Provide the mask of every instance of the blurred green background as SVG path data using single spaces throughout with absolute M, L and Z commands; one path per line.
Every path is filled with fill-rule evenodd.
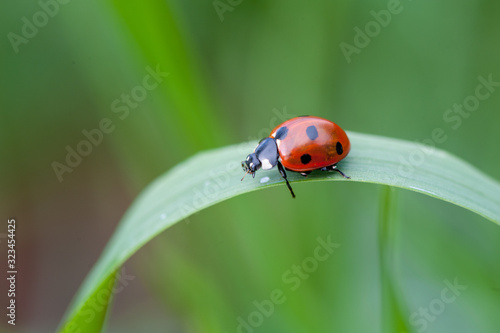
M 14 330 L 2 317 L 1 332 L 53 332 L 86 274 L 94 264 L 127 207 L 149 182 L 198 151 L 265 137 L 278 122 L 297 115 L 309 114 L 328 118 L 348 130 L 418 141 L 430 139 L 434 128 L 443 128 L 448 140 L 437 146 L 458 156 L 495 178 L 500 179 L 498 145 L 500 141 L 500 88 L 459 123 L 444 120 L 446 111 L 475 93 L 479 75 L 500 82 L 500 2 L 492 0 L 462 1 L 289 1 L 220 0 L 72 1 L 65 4 L 44 0 L 37 2 L 1 2 L 0 7 L 0 57 L 1 219 L 17 218 L 18 316 Z M 116 296 L 105 332 L 497 332 L 500 325 L 500 230 L 497 225 L 461 208 L 411 192 L 397 190 L 396 225 L 391 240 L 396 261 L 389 270 L 394 296 L 392 306 L 382 306 L 378 228 L 381 186 L 347 182 L 295 184 L 296 200 L 292 201 L 284 186 L 250 193 L 206 209 L 171 228 L 142 249 L 124 267 L 129 283 Z M 281 276 L 313 254 L 319 238 L 328 238 L 341 245 L 293 291 Z M 90 148 L 88 155 L 57 177 L 53 162 L 66 164 L 67 146 L 75 150 L 87 132 L 97 128 L 107 118 L 113 128 Z M 241 320 L 259 322 L 255 303 L 269 299 L 273 289 L 281 289 L 287 299 L 255 327 L 239 328 Z M 372 37 L 347 58 L 340 45 L 362 43 L 356 31 L 369 25 Z M 451 303 L 441 302 L 444 289 L 455 280 L 466 287 Z M 383 26 L 373 22 L 390 8 L 395 12 Z M 6 221 L 0 228 L 2 253 L 6 253 Z M 393 318 L 395 329 L 383 329 L 382 318 Z M 162 73 L 154 81 L 145 77 L 156 70 Z M 3 277 L 0 284 L 2 296 L 8 287 Z

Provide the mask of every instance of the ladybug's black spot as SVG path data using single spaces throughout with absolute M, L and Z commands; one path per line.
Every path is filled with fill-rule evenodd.
M 302 164 L 308 164 L 311 160 L 311 156 L 308 154 L 304 154 L 301 156 L 301 160 Z
M 343 147 L 341 143 L 339 142 L 337 142 L 336 146 L 336 150 L 338 154 L 338 155 L 342 155 L 343 153 Z
M 318 137 L 318 133 L 316 127 L 314 125 L 307 127 L 306 132 L 306 133 L 310 140 L 314 140 Z
M 283 126 L 278 129 L 275 136 L 275 139 L 279 140 L 283 140 L 287 135 L 288 131 L 288 128 L 285 126 Z

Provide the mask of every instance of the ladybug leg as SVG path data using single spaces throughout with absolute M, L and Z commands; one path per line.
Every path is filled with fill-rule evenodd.
M 311 171 L 307 171 L 305 172 L 300 172 L 301 175 L 305 177 L 307 177 L 309 173 L 310 175 Z
M 350 179 L 350 177 L 345 175 L 340 169 L 338 169 L 336 165 L 332 165 L 330 166 L 321 168 L 320 170 L 323 171 L 334 171 L 340 173 L 344 178 L 349 179 Z
M 285 180 L 287 186 L 293 198 L 295 198 L 295 195 L 292 189 L 290 184 L 289 184 L 285 170 L 281 163 L 281 162 L 278 161 L 277 165 L 278 167 L 278 169 L 281 175 Z

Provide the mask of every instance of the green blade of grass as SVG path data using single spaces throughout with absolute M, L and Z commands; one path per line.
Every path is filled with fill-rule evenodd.
M 112 302 L 113 287 L 115 284 L 115 280 L 116 272 L 113 272 L 104 278 L 104 280 L 100 285 L 96 285 L 91 294 L 90 293 L 83 303 L 76 305 L 79 309 L 71 319 L 64 324 L 60 331 L 69 333 L 86 332 L 100 332 L 105 323 L 110 305 Z
M 396 216 L 397 204 L 397 195 L 396 188 L 393 187 L 383 186 L 380 198 L 379 223 L 378 238 L 380 274 L 381 310 L 380 316 L 381 320 L 381 327 L 380 332 L 389 333 L 399 333 L 408 331 L 397 295 L 399 289 L 397 285 L 397 281 L 395 277 L 395 256 L 396 252 L 395 243 L 397 236 L 397 226 L 398 220 Z
M 76 296 L 63 321 L 61 327 L 77 327 L 86 303 L 102 288 L 106 288 L 106 282 L 123 263 L 142 246 L 165 229 L 193 214 L 216 203 L 244 193 L 273 186 L 283 186 L 283 196 L 290 196 L 277 170 L 259 170 L 255 178 L 248 177 L 243 181 L 239 181 L 243 175 L 240 163 L 255 146 L 257 142 L 250 142 L 200 153 L 180 164 L 157 179 L 140 195 L 126 213 L 97 263 L 87 277 Z M 445 152 L 436 149 L 430 155 L 429 148 L 416 143 L 370 135 L 348 132 L 352 147 L 349 156 L 338 165 L 343 172 L 351 177 L 349 181 L 334 173 L 315 171 L 306 178 L 296 173 L 289 172 L 288 176 L 292 184 L 297 182 L 336 180 L 374 183 L 398 187 L 418 192 L 450 202 L 474 212 L 500 225 L 500 184 L 465 162 Z M 412 165 L 405 161 L 414 159 L 419 155 L 418 165 Z M 297 198 L 291 200 L 300 200 L 301 192 L 296 190 Z M 84 330 L 91 333 L 100 330 Z

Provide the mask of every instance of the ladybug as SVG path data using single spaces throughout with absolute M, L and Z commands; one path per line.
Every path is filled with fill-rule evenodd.
M 269 137 L 262 139 L 254 150 L 241 164 L 245 173 L 242 179 L 249 173 L 254 177 L 257 170 L 261 168 L 265 170 L 271 169 L 276 165 L 294 199 L 295 195 L 288 181 L 285 169 L 299 173 L 306 177 L 312 170 L 335 171 L 339 173 L 345 178 L 350 178 L 337 168 L 336 164 L 347 156 L 350 150 L 350 142 L 345 132 L 341 127 L 330 121 L 319 117 L 311 116 L 303 116 L 290 119 L 274 128 Z

